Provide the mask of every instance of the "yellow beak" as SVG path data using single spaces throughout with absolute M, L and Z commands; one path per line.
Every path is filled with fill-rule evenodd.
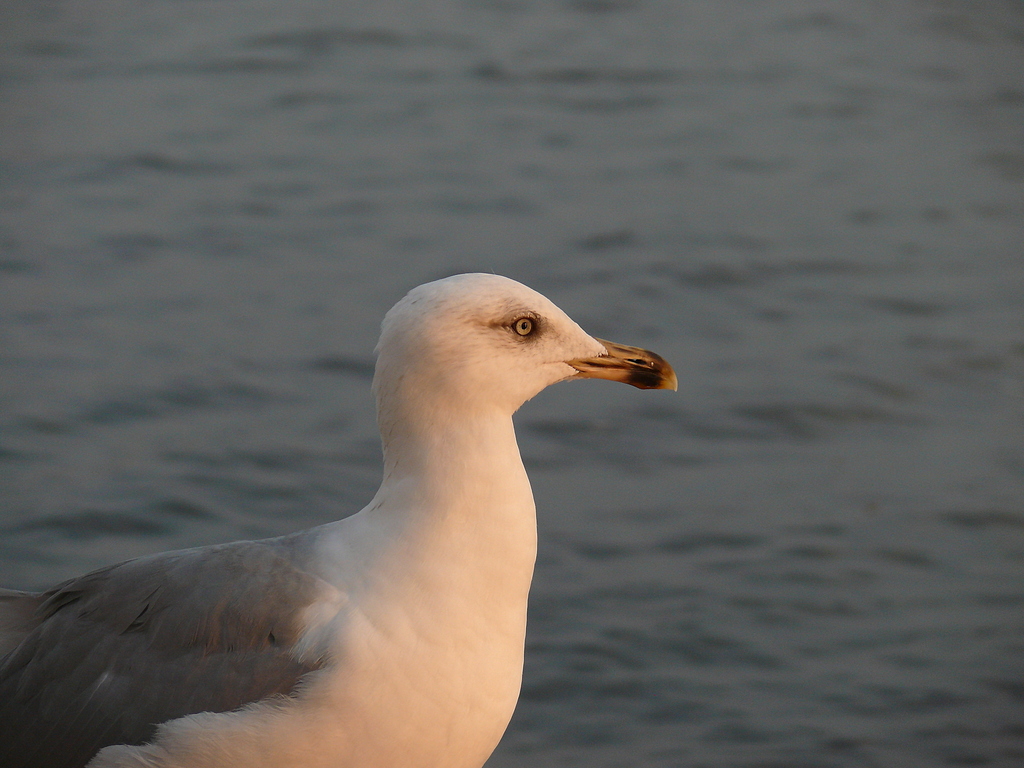
M 640 348 L 618 344 L 600 339 L 595 339 L 606 348 L 608 354 L 566 361 L 569 365 L 578 371 L 581 377 L 605 379 L 625 383 L 643 389 L 666 389 L 677 390 L 677 376 L 669 363 L 656 353 Z

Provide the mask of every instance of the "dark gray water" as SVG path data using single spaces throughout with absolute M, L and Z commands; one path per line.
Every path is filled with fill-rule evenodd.
M 541 536 L 523 701 L 490 766 L 908 768 L 1024 765 L 1024 5 L 1014 1 L 872 2 L 621 0 L 498 0 L 349 3 L 186 0 L 74 0 L 3 5 L 0 140 L 0 584 L 33 589 L 112 561 L 162 549 L 291 531 L 356 511 L 377 487 L 379 453 L 368 391 L 377 326 L 385 310 L 414 284 L 462 270 L 499 271 L 545 292 L 595 335 L 654 348 L 677 365 L 680 393 L 648 393 L 591 381 L 545 391 L 517 419 L 539 505 Z

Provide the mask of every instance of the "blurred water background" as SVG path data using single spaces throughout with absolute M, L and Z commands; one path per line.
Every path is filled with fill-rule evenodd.
M 658 350 L 677 365 L 680 393 L 647 393 L 599 382 L 559 385 L 526 406 L 516 419 L 538 502 L 541 533 L 523 696 L 509 732 L 488 766 L 885 768 L 1024 766 L 1024 4 L 1009 1 L 381 0 L 366 4 L 306 0 L 43 0 L 0 8 L 0 584 L 35 589 L 109 562 L 169 548 L 285 533 L 352 513 L 370 498 L 380 477 L 369 387 L 380 317 L 412 285 L 459 271 L 495 271 L 523 281 L 551 297 L 593 334 Z

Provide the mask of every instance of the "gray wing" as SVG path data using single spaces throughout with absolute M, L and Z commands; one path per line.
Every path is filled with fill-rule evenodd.
M 113 744 L 141 744 L 153 737 L 157 723 L 201 711 L 228 711 L 275 694 L 289 694 L 303 675 L 322 665 L 322 660 L 301 663 L 287 652 L 302 632 L 298 614 L 317 597 L 317 579 L 291 564 L 287 548 L 278 539 L 262 542 L 243 542 L 163 554 L 114 565 L 64 583 L 40 595 L 5 591 L 0 594 L 0 613 L 13 628 L 3 636 L 21 641 L 0 660 L 0 764 L 6 768 L 77 768 L 86 764 L 100 748 Z
M 0 659 L 20 644 L 28 634 L 39 622 L 36 616 L 36 612 L 43 599 L 41 595 L 0 588 Z

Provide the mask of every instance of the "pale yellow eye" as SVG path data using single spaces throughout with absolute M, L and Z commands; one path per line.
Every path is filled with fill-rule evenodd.
M 534 323 L 530 318 L 524 317 L 517 320 L 513 323 L 513 327 L 517 334 L 521 336 L 528 336 L 534 331 Z

